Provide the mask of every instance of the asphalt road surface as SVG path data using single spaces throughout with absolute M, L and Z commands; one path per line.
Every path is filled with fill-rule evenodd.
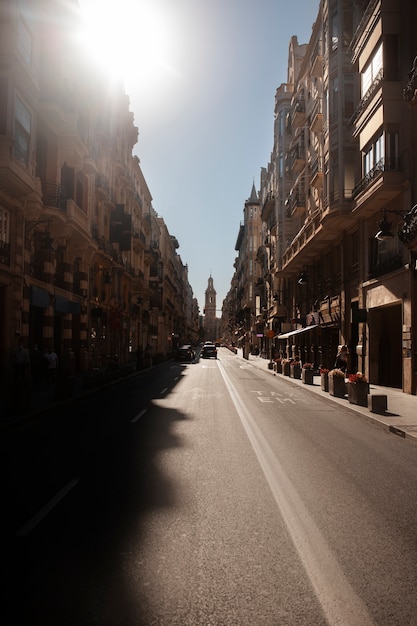
M 130 626 L 153 625 L 320 626 L 417 625 L 417 444 L 395 436 L 339 406 L 335 406 L 284 379 L 263 372 L 222 348 L 217 359 L 197 359 L 193 364 L 168 363 L 99 392 L 61 410 L 3 433 L 1 446 L 4 513 L 2 539 L 7 583 L 3 587 L 0 622 L 8 626 Z

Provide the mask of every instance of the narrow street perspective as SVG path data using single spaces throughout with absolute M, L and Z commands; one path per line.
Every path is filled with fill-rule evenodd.
M 1 626 L 417 626 L 417 1 L 411 0 L 159 0 L 0 0 L 0 462 Z
M 416 514 L 417 478 L 415 472 L 417 445 L 413 439 L 399 437 L 348 408 L 285 378 L 277 376 L 225 348 L 218 349 L 218 359 L 197 357 L 189 364 L 172 362 L 115 384 L 34 421 L 3 431 L 1 457 L 8 460 L 10 491 L 1 495 L 10 519 L 3 533 L 8 573 L 2 623 L 37 626 L 87 624 L 115 625 L 162 624 L 318 624 L 413 624 L 417 611 L 414 524 Z M 31 459 L 29 440 L 38 444 Z

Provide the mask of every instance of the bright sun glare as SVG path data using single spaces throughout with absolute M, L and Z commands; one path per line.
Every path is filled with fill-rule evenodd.
M 122 79 L 127 89 L 135 85 L 144 88 L 152 88 L 163 75 L 175 73 L 170 61 L 173 39 L 166 16 L 156 8 L 154 0 L 79 0 L 84 20 L 84 27 L 81 37 L 91 59 L 107 73 L 109 78 Z

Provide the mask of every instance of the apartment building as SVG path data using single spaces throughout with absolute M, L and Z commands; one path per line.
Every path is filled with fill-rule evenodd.
M 265 283 L 257 259 L 262 227 L 260 200 L 253 183 L 250 196 L 245 202 L 243 212 L 244 218 L 240 225 L 235 247 L 238 255 L 235 261 L 235 272 L 232 283 L 233 287 L 230 294 L 226 297 L 227 303 L 228 316 L 232 317 L 235 330 L 235 334 L 229 327 L 227 340 L 239 344 L 246 358 L 251 351 L 263 351 L 263 324 L 259 325 L 259 321 L 262 316 L 259 288 Z
M 133 362 L 137 353 L 147 350 L 154 358 L 165 358 L 173 348 L 173 335 L 197 335 L 195 304 L 188 280 L 188 270 L 177 253 L 178 243 L 152 207 L 152 198 L 133 148 L 139 135 L 122 86 L 111 85 L 83 58 L 75 37 L 79 18 L 77 2 L 2 2 L 0 28 L 0 322 L 0 377 L 5 385 L 13 348 L 20 339 L 29 350 L 36 344 L 43 350 L 54 345 L 63 369 L 68 372 L 106 368 L 110 361 L 121 363 Z
M 347 343 L 350 353 L 350 371 L 362 370 L 374 384 L 401 388 L 408 393 L 416 393 L 417 350 L 413 330 L 416 326 L 416 263 L 417 241 L 416 176 L 416 106 L 417 70 L 414 28 L 417 10 L 412 1 L 378 0 L 350 2 L 343 0 L 321 0 L 309 43 L 300 47 L 293 37 L 290 41 L 287 83 L 277 90 L 273 149 L 270 162 L 261 174 L 259 197 L 262 205 L 262 240 L 257 263 L 268 278 L 268 288 L 257 292 L 267 313 L 264 317 L 264 337 L 273 334 L 271 352 L 313 362 L 316 366 L 333 367 L 338 345 Z M 279 124 L 280 110 L 285 115 L 286 125 Z M 238 267 L 246 267 L 242 258 Z

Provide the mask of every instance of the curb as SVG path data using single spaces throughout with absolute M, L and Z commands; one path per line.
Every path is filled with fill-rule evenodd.
M 366 407 L 358 407 L 358 405 L 351 404 L 344 398 L 339 399 L 332 396 L 325 392 L 321 394 L 311 388 L 311 385 L 306 385 L 297 379 L 290 378 L 286 376 L 280 376 L 279 379 L 296 386 L 313 395 L 322 398 L 326 403 L 342 407 L 346 410 L 358 416 L 363 417 L 369 421 L 380 426 L 388 432 L 417 443 L 417 416 L 416 419 L 416 426 L 405 426 L 401 423 L 395 424 L 387 419 L 393 415 L 388 412 L 384 414 L 377 413 L 373 413 Z M 245 358 L 238 353 L 237 355 L 239 359 L 256 367 L 261 371 L 271 375 L 278 379 L 276 372 L 267 368 L 268 360 L 265 359 L 266 368 L 264 368 L 256 364 L 251 360 Z M 397 418 L 401 419 L 400 414 Z M 318 387 L 314 384 L 313 387 Z M 408 428 L 412 429 L 411 432 Z

